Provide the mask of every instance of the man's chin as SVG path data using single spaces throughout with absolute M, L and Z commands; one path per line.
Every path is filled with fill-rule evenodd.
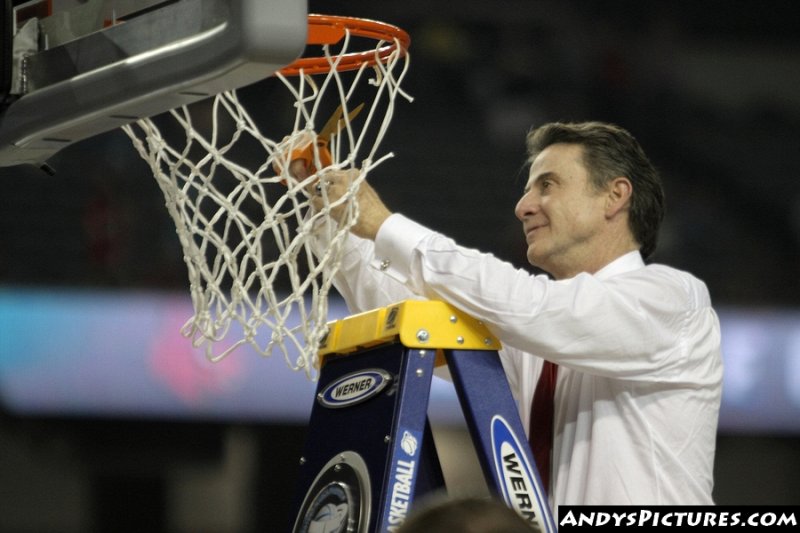
M 529 253 L 527 254 L 527 258 L 530 265 L 539 269 L 544 269 L 544 262 L 542 257 L 538 254 Z
M 543 253 L 541 246 L 533 250 L 533 247 L 529 247 L 526 257 L 530 265 L 538 269 L 548 272 L 548 267 L 549 263 L 548 259 L 550 256 Z

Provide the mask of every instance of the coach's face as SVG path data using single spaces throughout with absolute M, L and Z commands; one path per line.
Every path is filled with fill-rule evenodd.
M 528 181 L 523 195 L 516 206 L 515 213 L 522 224 L 528 246 L 527 255 L 529 262 L 559 279 L 571 277 L 587 269 L 602 242 L 605 220 L 606 196 L 592 187 L 589 180 L 589 173 L 583 162 L 581 145 L 560 143 L 549 146 L 538 155 L 532 163 Z

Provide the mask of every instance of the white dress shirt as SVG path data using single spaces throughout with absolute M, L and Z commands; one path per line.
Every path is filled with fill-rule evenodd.
M 704 283 L 689 274 L 663 265 L 645 265 L 638 251 L 618 258 L 593 275 L 584 273 L 567 280 L 554 281 L 544 275 L 534 276 L 490 255 L 459 246 L 452 240 L 395 213 L 382 226 L 374 243 L 351 236 L 335 285 L 354 313 L 380 307 L 408 298 L 443 299 L 485 323 L 503 344 L 501 358 L 523 422 L 527 427 L 532 396 L 545 358 L 560 365 L 556 390 L 551 502 L 556 508 L 560 504 L 712 504 L 713 465 L 722 376 L 719 324 Z

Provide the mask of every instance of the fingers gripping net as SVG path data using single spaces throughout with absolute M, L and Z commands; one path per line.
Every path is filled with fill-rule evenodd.
M 345 240 L 358 215 L 354 199 L 361 182 L 392 153 L 377 153 L 393 115 L 398 96 L 411 100 L 399 87 L 408 67 L 408 57 L 399 45 L 392 54 L 353 70 L 339 73 L 336 66 L 350 44 L 349 32 L 334 52 L 327 44 L 322 51 L 330 68 L 323 74 L 288 76 L 279 73 L 268 82 L 275 83 L 295 106 L 291 123 L 278 125 L 278 112 L 259 126 L 236 91 L 222 93 L 202 105 L 178 108 L 161 117 L 143 119 L 124 128 L 140 155 L 147 161 L 165 197 L 167 209 L 174 220 L 188 270 L 194 314 L 181 330 L 197 347 L 203 346 L 211 360 L 221 359 L 246 342 L 265 356 L 277 349 L 283 353 L 291 369 L 304 370 L 311 380 L 316 378 L 317 350 L 327 332 L 328 296 L 341 261 Z M 345 194 L 334 202 L 322 195 L 322 208 L 313 209 L 311 202 L 316 187 L 327 171 L 357 168 L 357 175 Z M 298 179 L 289 172 L 294 153 L 310 147 L 314 156 L 308 177 Z M 341 121 L 323 149 L 314 142 L 331 109 L 341 105 Z M 370 100 L 356 118 L 351 113 L 367 92 Z M 338 222 L 329 216 L 333 208 L 342 213 Z M 259 112 L 273 101 L 259 101 Z

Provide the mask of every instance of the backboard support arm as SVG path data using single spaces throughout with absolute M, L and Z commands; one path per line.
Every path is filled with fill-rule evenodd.
M 27 163 L 41 166 L 52 155 L 72 143 L 116 128 L 141 118 L 150 116 L 203 99 L 213 94 L 255 83 L 295 60 L 304 50 L 307 31 L 307 7 L 304 2 L 295 0 L 179 0 L 156 10 L 151 10 L 118 24 L 32 55 L 25 59 L 28 92 L 10 105 L 0 117 L 0 167 Z

